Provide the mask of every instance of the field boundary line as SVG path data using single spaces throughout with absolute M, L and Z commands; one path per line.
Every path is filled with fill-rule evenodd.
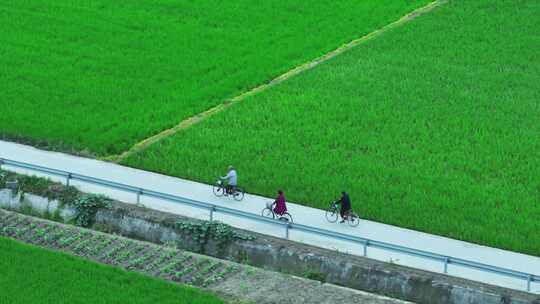
M 185 119 L 175 126 L 160 132 L 137 143 L 124 152 L 118 155 L 112 155 L 100 158 L 103 160 L 119 163 L 131 155 L 143 150 L 157 142 L 169 136 L 173 135 L 198 123 L 215 114 L 220 112 L 237 103 L 247 98 L 279 84 L 290 78 L 315 67 L 345 52 L 394 28 L 404 24 L 417 18 L 448 2 L 450 0 L 435 0 L 422 7 L 416 9 L 397 20 L 365 35 L 359 38 L 353 40 L 313 60 L 298 66 L 280 75 L 275 78 L 248 91 L 234 97 L 226 100 L 222 103 L 205 111 Z

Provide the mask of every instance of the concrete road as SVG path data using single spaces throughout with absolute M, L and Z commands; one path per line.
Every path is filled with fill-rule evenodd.
M 106 162 L 54 152 L 43 151 L 27 146 L 8 142 L 0 141 L 0 157 L 113 181 L 129 185 L 180 196 L 221 206 L 238 209 L 259 215 L 266 203 L 274 199 L 253 195 L 246 195 L 243 201 L 238 202 L 230 198 L 218 198 L 213 195 L 211 186 L 186 180 L 122 166 Z M 540 275 L 540 258 L 465 242 L 369 221 L 361 221 L 359 226 L 354 228 L 338 223 L 330 223 L 326 221 L 324 211 L 288 202 L 288 208 L 295 222 L 345 234 L 353 235 L 440 254 L 497 266 L 533 274 Z M 377 249 L 369 248 L 366 255 L 370 258 L 437 272 L 443 272 L 443 263 Z M 526 290 L 525 281 L 450 265 L 448 269 L 448 274 L 487 283 L 520 290 Z M 363 255 L 363 246 L 291 230 L 290 238 L 295 241 L 357 255 Z M 141 203 L 150 208 L 201 219 L 209 219 L 208 211 L 166 201 L 142 197 Z M 213 218 L 237 227 L 279 237 L 285 237 L 284 229 L 273 225 L 241 219 L 217 213 Z M 133 194 L 93 185 L 72 181 L 73 185 L 86 192 L 99 193 L 127 203 L 135 203 L 137 197 Z M 44 176 L 34 172 L 3 166 L 4 169 L 26 174 Z M 540 282 L 531 284 L 531 291 L 540 294 Z M 65 182 L 56 177 L 49 177 L 53 180 Z

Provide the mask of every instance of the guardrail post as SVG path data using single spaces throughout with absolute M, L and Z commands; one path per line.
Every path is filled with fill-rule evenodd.
M 449 259 L 450 258 L 446 257 L 444 259 L 444 274 L 447 274 L 448 271 L 448 267 Z
M 216 206 L 214 204 L 210 209 L 210 219 L 208 220 L 213 221 L 213 214 L 215 210 Z
M 365 241 L 364 243 L 363 252 L 363 256 L 366 257 L 367 257 L 367 248 L 369 245 L 369 241 Z
M 529 275 L 527 281 L 527 292 L 530 292 L 531 290 L 532 275 Z
M 286 234 L 285 238 L 288 240 L 289 239 L 289 235 L 290 223 L 287 223 L 285 227 L 286 227 Z
M 70 179 L 72 178 L 72 174 L 71 173 L 68 173 L 67 177 L 66 175 L 66 186 L 68 186 L 69 188 L 70 184 Z
M 140 202 L 140 197 L 143 193 L 142 189 L 140 189 L 137 191 L 136 202 L 138 205 Z
M 0 159 L 0 170 L 2 166 L 4 164 L 4 160 L 2 159 Z

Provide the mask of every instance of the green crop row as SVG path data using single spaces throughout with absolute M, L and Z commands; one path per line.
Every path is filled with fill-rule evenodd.
M 119 269 L 87 261 L 77 257 L 24 244 L 8 239 L 0 237 L 0 252 L 2 256 L 0 263 L 2 274 L 0 278 L 0 303 L 195 303 L 199 304 L 208 303 L 224 303 L 215 296 L 187 286 L 173 284 L 135 273 L 127 272 Z
M 82 1 L 60 0 L 54 1 L 30 0 L 5 2 L 0 9 L 0 97 L 0 137 L 17 140 L 56 149 L 65 149 L 99 155 L 114 154 L 124 151 L 137 142 L 222 102 L 226 99 L 265 82 L 288 70 L 395 20 L 419 6 L 426 4 L 430 0 L 342 0 L 330 1 L 275 0 L 256 2 L 246 0 L 228 1 L 204 0 Z
M 175 244 L 164 246 L 159 246 L 138 242 L 128 239 L 85 230 L 71 226 L 65 226 L 16 213 L 0 210 L 0 237 L 11 237 L 24 242 L 41 246 L 50 249 L 59 250 L 105 264 L 112 265 L 131 271 L 136 271 L 162 278 L 201 287 L 207 287 L 211 284 L 216 283 L 229 278 L 233 265 L 227 265 L 219 260 L 212 259 L 182 251 L 176 248 Z
M 281 85 L 238 104 L 190 129 L 181 132 L 126 160 L 127 165 L 210 183 L 231 163 L 237 167 L 241 185 L 250 192 L 273 196 L 277 189 L 283 189 L 288 200 L 324 209 L 343 190 L 349 191 L 354 209 L 364 218 L 478 243 L 540 256 L 540 156 L 540 57 L 538 36 L 540 5 L 539 1 L 476 0 L 472 1 L 451 1 L 432 12 L 391 31 Z

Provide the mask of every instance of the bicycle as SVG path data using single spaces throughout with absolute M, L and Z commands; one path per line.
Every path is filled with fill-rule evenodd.
M 213 184 L 213 192 L 215 196 L 220 197 L 226 194 L 226 187 L 222 180 L 218 180 L 214 186 Z M 241 201 L 244 197 L 245 191 L 241 188 L 237 186 L 234 186 L 232 190 L 233 191 L 232 196 L 236 201 Z
M 335 202 L 331 202 L 329 209 L 328 207 L 325 214 L 327 220 L 332 223 L 336 222 L 338 220 L 340 213 L 338 206 Z M 360 219 L 358 215 L 351 210 L 349 210 L 344 219 L 347 222 L 349 226 L 353 227 L 357 227 L 360 223 Z
M 271 217 L 275 220 L 277 216 L 277 219 L 283 221 L 292 223 L 293 219 L 289 212 L 285 212 L 284 214 L 280 215 L 275 213 L 272 207 L 275 204 L 273 203 L 268 202 L 270 203 L 267 203 L 265 208 L 263 209 L 261 213 L 263 217 Z

